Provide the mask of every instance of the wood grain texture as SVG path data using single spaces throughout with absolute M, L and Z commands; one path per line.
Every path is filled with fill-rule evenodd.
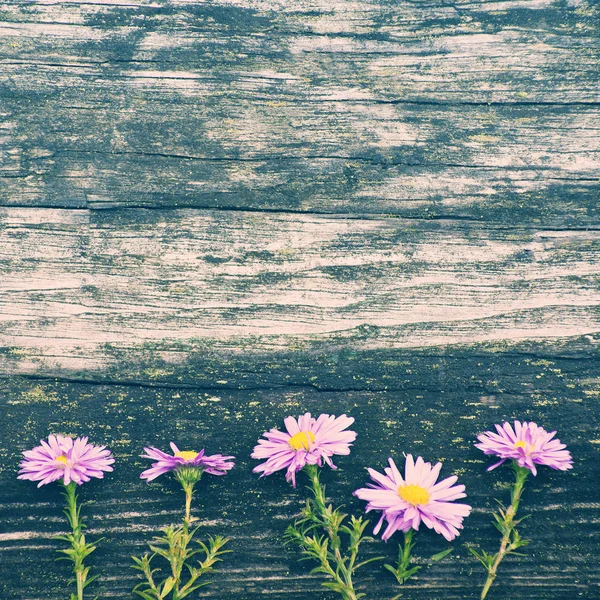
M 90 213 L 84 211 L 45 209 L 0 209 L 0 302 L 3 370 L 18 373 L 62 375 L 101 372 L 116 366 L 112 352 L 124 350 L 134 353 L 171 342 L 174 350 L 160 354 L 164 361 L 179 364 L 208 341 L 227 349 L 260 352 L 287 349 L 343 336 L 345 344 L 358 349 L 420 347 L 532 338 L 554 338 L 589 335 L 593 341 L 600 332 L 600 263 L 600 231 L 533 230 L 520 227 L 485 227 L 461 221 L 419 222 L 396 219 L 345 219 L 308 215 L 238 213 L 193 210 Z
M 178 519 L 181 497 L 166 480 L 148 486 L 139 481 L 141 446 L 168 443 L 236 454 L 239 465 L 228 477 L 203 481 L 198 507 L 204 532 L 230 535 L 233 550 L 218 585 L 206 589 L 206 598 L 334 600 L 279 542 L 286 525 L 302 500 L 279 476 L 257 481 L 248 456 L 260 432 L 304 410 L 354 415 L 359 436 L 353 451 L 326 480 L 332 498 L 358 512 L 363 507 L 348 494 L 365 482 L 364 466 L 381 467 L 387 456 L 413 452 L 444 462 L 444 474 L 459 473 L 475 509 L 451 559 L 421 572 L 406 594 L 416 600 L 465 600 L 476 597 L 482 573 L 465 545 L 480 544 L 492 552 L 498 539 L 489 519 L 494 496 L 506 499 L 508 472 L 484 473 L 487 462 L 472 446 L 475 434 L 504 419 L 528 419 L 557 430 L 576 458 L 572 473 L 541 472 L 526 490 L 524 532 L 534 540 L 525 557 L 502 564 L 503 584 L 494 590 L 494 600 L 593 600 L 600 597 L 598 459 L 600 314 L 600 9 L 594 0 L 378 1 L 284 0 L 15 0 L 0 2 L 0 559 L 0 597 L 18 600 L 63 599 L 66 567 L 53 561 L 58 544 L 50 538 L 63 529 L 58 491 L 14 479 L 20 452 L 52 432 L 86 435 L 113 448 L 120 468 L 104 482 L 83 488 L 91 535 L 109 537 L 97 555 L 100 598 L 128 598 L 136 580 L 129 559 L 159 527 Z M 398 592 L 373 564 L 361 581 L 371 600 L 384 600 Z M 419 560 L 445 548 L 443 540 L 425 531 L 417 548 Z
M 467 2 L 444 3 L 382 2 L 187 2 L 109 3 L 12 2 L 1 5 L 0 42 L 0 130 L 2 155 L 0 201 L 3 205 L 106 208 L 115 206 L 234 208 L 330 213 L 389 213 L 407 217 L 457 217 L 494 222 L 516 221 L 556 227 L 598 226 L 600 99 L 598 7 L 587 1 Z

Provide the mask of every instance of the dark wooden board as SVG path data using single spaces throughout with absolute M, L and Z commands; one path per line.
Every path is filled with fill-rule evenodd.
M 350 456 L 338 458 L 339 471 L 324 475 L 331 497 L 358 513 L 364 507 L 349 493 L 366 482 L 365 466 L 382 466 L 389 455 L 401 458 L 406 451 L 444 462 L 443 474 L 457 473 L 466 486 L 474 511 L 457 543 L 454 557 L 423 572 L 406 591 L 412 599 L 474 599 L 483 574 L 464 544 L 482 544 L 490 551 L 498 544 L 497 533 L 489 521 L 495 498 L 506 499 L 510 468 L 487 474 L 488 461 L 473 445 L 475 434 L 506 418 L 534 419 L 548 428 L 559 427 L 559 436 L 572 450 L 576 467 L 566 474 L 543 469 L 526 490 L 522 510 L 532 515 L 523 525 L 523 533 L 535 540 L 520 559 L 507 560 L 494 599 L 597 598 L 600 591 L 600 573 L 595 556 L 599 541 L 598 463 L 600 444 L 597 425 L 599 384 L 597 355 L 560 357 L 518 353 L 487 353 L 480 349 L 424 357 L 413 351 L 394 352 L 403 362 L 390 371 L 393 381 L 372 376 L 370 388 L 389 386 L 393 391 L 373 391 L 344 373 L 344 360 L 339 362 L 337 386 L 348 391 L 322 391 L 306 385 L 257 388 L 245 391 L 86 384 L 51 381 L 4 380 L 0 386 L 2 481 L 0 488 L 0 520 L 10 523 L 9 533 L 0 534 L 3 573 L 28 573 L 21 579 L 5 578 L 2 597 L 29 600 L 60 597 L 67 566 L 53 562 L 53 551 L 61 545 L 49 538 L 63 529 L 58 492 L 51 486 L 38 490 L 32 483 L 15 480 L 19 452 L 51 431 L 86 434 L 114 449 L 117 469 L 104 481 L 85 485 L 82 491 L 91 535 L 108 536 L 94 562 L 107 579 L 98 589 L 102 598 L 126 597 L 136 579 L 128 558 L 161 526 L 177 520 L 181 510 L 181 492 L 165 478 L 150 485 L 137 479 L 146 462 L 138 457 L 144 444 L 166 445 L 168 439 L 188 448 L 235 453 L 238 465 L 227 477 L 202 480 L 197 506 L 204 532 L 230 535 L 234 552 L 228 556 L 218 583 L 202 597 L 257 599 L 261 597 L 334 599 L 319 589 L 318 576 L 310 576 L 308 566 L 297 565 L 295 552 L 281 550 L 284 527 L 299 509 L 304 490 L 293 491 L 280 474 L 260 480 L 250 472 L 255 463 L 248 457 L 260 433 L 273 426 L 279 426 L 284 416 L 306 411 L 350 414 L 356 418 L 357 441 Z M 392 596 L 391 580 L 375 565 L 365 568 L 363 582 L 373 599 Z M 439 536 L 426 531 L 418 536 L 417 558 L 421 559 L 448 546 Z M 395 543 L 368 545 L 366 557 L 380 551 L 393 558 Z

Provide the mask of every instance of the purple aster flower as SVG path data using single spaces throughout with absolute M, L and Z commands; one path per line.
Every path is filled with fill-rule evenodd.
M 378 534 L 385 519 L 387 526 L 381 538 L 386 541 L 398 530 L 406 532 L 411 529 L 418 530 L 421 521 L 429 528 L 442 535 L 449 541 L 459 535 L 463 519 L 470 514 L 471 507 L 465 504 L 453 503 L 454 500 L 466 497 L 464 485 L 453 486 L 457 479 L 454 475 L 436 484 L 442 464 L 438 463 L 433 467 L 419 456 L 414 463 L 412 455 L 407 455 L 405 466 L 405 478 L 401 476 L 393 460 L 389 458 L 389 468 L 385 468 L 385 475 L 368 468 L 369 475 L 376 483 L 357 490 L 353 493 L 359 498 L 368 501 L 367 512 L 374 510 L 382 511 L 382 515 L 373 533 Z
M 88 443 L 88 437 L 79 437 L 74 440 L 70 437 L 58 435 L 50 435 L 47 442 L 41 439 L 41 445 L 23 453 L 25 458 L 20 464 L 18 479 L 39 481 L 38 487 L 62 479 L 65 486 L 72 482 L 79 485 L 89 481 L 91 477 L 103 478 L 105 472 L 114 471 L 111 466 L 114 462 L 111 452 L 103 446 L 95 446 Z
M 479 443 L 474 445 L 488 455 L 496 455 L 503 459 L 488 468 L 488 472 L 497 467 L 507 460 L 511 459 L 517 462 L 520 467 L 530 469 L 534 476 L 538 473 L 535 464 L 545 465 L 557 470 L 567 470 L 572 468 L 572 458 L 565 445 L 560 443 L 559 439 L 553 439 L 557 431 L 548 432 L 534 423 L 514 421 L 514 429 L 507 421 L 501 425 L 495 425 L 497 433 L 487 431 L 478 436 Z
M 176 445 L 171 442 L 170 446 L 174 454 L 173 456 L 153 447 L 148 447 L 144 448 L 146 453 L 142 457 L 156 460 L 152 467 L 142 472 L 140 478 L 151 481 L 163 474 L 171 471 L 175 471 L 184 466 L 189 467 L 195 467 L 202 471 L 214 475 L 225 475 L 227 471 L 233 468 L 235 464 L 230 460 L 236 457 L 230 456 L 224 456 L 219 454 L 207 456 L 204 450 L 198 452 L 192 451 L 180 451 Z
M 271 474 L 282 469 L 287 469 L 286 480 L 296 486 L 295 474 L 307 465 L 315 465 L 322 466 L 324 462 L 334 469 L 336 468 L 331 459 L 332 455 L 348 455 L 350 451 L 350 445 L 356 438 L 356 433 L 352 431 L 343 431 L 354 422 L 354 418 L 343 415 L 337 418 L 332 415 L 322 414 L 316 419 L 312 417 L 310 413 L 306 413 L 297 419 L 290 416 L 283 421 L 288 432 L 282 432 L 274 428 L 262 435 L 267 439 L 260 439 L 251 456 L 256 459 L 267 459 L 252 470 L 256 473 L 261 473 L 261 477 Z

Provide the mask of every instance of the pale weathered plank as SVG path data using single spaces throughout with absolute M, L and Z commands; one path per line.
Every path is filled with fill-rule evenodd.
M 357 349 L 419 347 L 501 340 L 541 339 L 599 334 L 600 276 L 600 232 L 536 230 L 519 227 L 485 227 L 462 221 L 421 222 L 398 219 L 346 219 L 308 215 L 237 213 L 199 210 L 161 211 L 136 210 L 102 213 L 72 210 L 12 208 L 0 211 L 0 332 L 6 352 L 1 367 L 14 373 L 55 374 L 100 372 L 114 364 L 112 352 L 127 349 L 131 356 L 157 344 L 173 344 L 173 351 L 159 354 L 166 362 L 180 363 L 206 341 L 230 350 L 275 351 L 339 339 Z

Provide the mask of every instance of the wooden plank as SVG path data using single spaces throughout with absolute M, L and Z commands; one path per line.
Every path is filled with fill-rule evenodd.
M 74 210 L 14 209 L 0 210 L 0 306 L 4 372 L 37 374 L 100 373 L 116 368 L 123 376 L 153 348 L 162 361 L 175 367 L 208 344 L 230 352 L 277 352 L 329 343 L 357 349 L 395 349 L 590 335 L 593 341 L 600 331 L 599 231 L 536 230 L 520 227 L 485 227 L 462 221 L 408 221 L 400 219 L 347 219 L 308 215 L 237 213 L 193 210 L 163 211 L 138 210 L 98 213 Z M 122 361 L 115 356 L 126 351 Z
M 231 452 L 237 456 L 237 467 L 226 477 L 203 480 L 197 506 L 204 534 L 221 533 L 231 537 L 234 554 L 228 555 L 217 585 L 206 589 L 205 598 L 254 600 L 265 596 L 293 600 L 301 596 L 331 600 L 335 597 L 319 590 L 319 577 L 309 575 L 309 565 L 298 565 L 294 551 L 281 549 L 282 534 L 291 517 L 299 510 L 304 491 L 295 491 L 278 475 L 260 481 L 250 472 L 255 463 L 248 457 L 260 432 L 279 425 L 284 415 L 311 412 L 349 413 L 356 418 L 357 441 L 350 456 L 338 459 L 339 471 L 325 474 L 329 494 L 352 511 L 362 511 L 363 505 L 349 494 L 366 481 L 365 465 L 381 465 L 389 455 L 400 457 L 407 451 L 444 461 L 443 473 L 458 473 L 475 509 L 455 547 L 453 558 L 424 571 L 405 589 L 411 598 L 472 599 L 484 575 L 464 544 L 481 544 L 491 551 L 499 541 L 490 519 L 494 496 L 506 500 L 509 470 L 486 474 L 487 459 L 472 446 L 475 434 L 506 418 L 534 419 L 548 428 L 559 428 L 559 438 L 569 445 L 575 459 L 573 472 L 559 473 L 545 469 L 527 486 L 522 509 L 532 516 L 523 523 L 523 534 L 535 540 L 522 557 L 502 564 L 502 583 L 495 592 L 494 598 L 529 600 L 598 597 L 600 570 L 594 555 L 598 542 L 597 464 L 599 444 L 597 427 L 598 355 L 573 359 L 538 355 L 484 354 L 469 350 L 447 355 L 428 365 L 417 351 L 403 350 L 394 353 L 402 362 L 390 370 L 398 382 L 408 378 L 412 387 L 390 391 L 321 391 L 308 387 L 245 390 L 162 389 L 140 386 L 96 385 L 61 382 L 30 382 L 17 378 L 0 382 L 0 452 L 3 468 L 0 504 L 2 573 L 0 596 L 31 600 L 61 596 L 68 566 L 54 562 L 54 550 L 61 545 L 50 538 L 63 530 L 59 492 L 51 485 L 39 490 L 32 484 L 15 480 L 19 452 L 53 431 L 88 434 L 97 442 L 108 443 L 117 456 L 116 471 L 104 481 L 87 484 L 82 490 L 91 535 L 108 537 L 94 560 L 105 581 L 98 589 L 101 598 L 127 597 L 136 579 L 130 567 L 130 555 L 142 553 L 143 544 L 159 527 L 178 519 L 182 505 L 177 486 L 165 480 L 149 486 L 137 478 L 145 463 L 139 456 L 143 443 L 164 446 L 171 438 L 186 447 Z M 377 565 L 369 565 L 359 579 L 373 600 L 392 597 L 391 581 Z M 418 535 L 417 556 L 419 560 L 448 546 L 438 535 L 426 531 Z M 367 556 L 382 552 L 392 560 L 397 548 L 393 542 L 367 546 Z M 343 383 L 352 384 L 351 374 Z
M 310 212 L 395 214 L 406 217 L 455 217 L 500 222 L 508 219 L 551 227 L 598 226 L 600 136 L 597 9 L 586 1 L 559 7 L 548 1 L 467 3 L 445 6 L 377 2 L 274 5 L 262 2 L 190 2 L 163 4 L 4 2 L 0 27 L 0 146 L 2 150 L 0 200 L 3 205 L 107 208 L 116 206 L 240 208 Z

